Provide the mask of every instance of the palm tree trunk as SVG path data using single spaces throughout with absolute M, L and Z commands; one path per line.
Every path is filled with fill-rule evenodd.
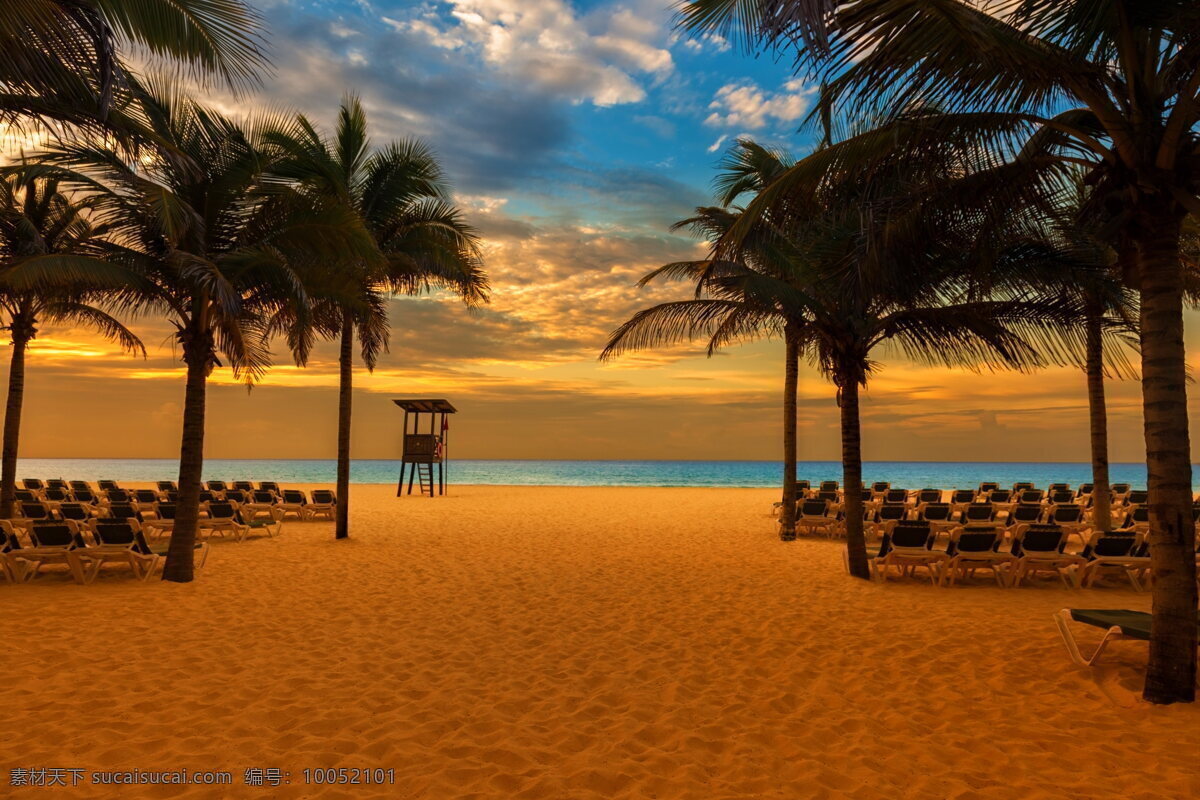
M 1105 531 L 1112 530 L 1111 511 L 1110 507 L 1111 497 L 1108 450 L 1107 416 L 1104 378 L 1102 323 L 1102 310 L 1090 301 L 1086 314 L 1086 369 L 1089 409 L 1093 491 L 1092 521 L 1095 528 Z
M 15 501 L 15 485 L 25 378 L 25 358 L 28 340 L 25 336 L 14 330 L 5 417 L 3 431 L 3 452 L 0 460 L 0 518 L 9 519 L 13 516 Z
M 850 572 L 855 577 L 870 580 L 871 576 L 867 558 L 863 521 L 861 438 L 859 407 L 859 384 L 856 377 L 843 374 L 839 381 L 839 404 L 841 415 L 842 458 L 846 536 Z
M 201 490 L 206 404 L 206 383 L 209 365 L 207 348 L 185 346 L 187 373 L 178 484 L 179 495 L 168 553 L 162 576 L 163 580 L 178 582 L 191 582 L 194 576 L 194 549 L 197 533 L 199 514 L 199 494 Z
M 353 320 L 349 314 L 343 313 L 343 320 L 340 343 L 339 366 L 340 371 L 337 445 L 335 539 L 348 539 L 350 459 L 350 443 L 352 408 L 352 384 L 354 329 Z
M 1150 514 L 1150 554 L 1153 579 L 1153 604 L 1149 660 L 1143 697 L 1153 703 L 1193 702 L 1197 661 L 1197 594 L 1195 556 L 1195 527 L 1192 517 L 1191 473 L 1182 306 L 1182 273 L 1179 250 L 1180 222 L 1168 215 L 1158 215 L 1137 243 L 1141 299 L 1140 327 L 1142 362 L 1142 381 Z
M 797 409 L 799 341 L 790 324 L 785 333 L 785 376 L 783 409 L 784 413 L 783 426 L 783 484 L 780 529 L 780 539 L 786 541 L 795 541 L 797 458 Z

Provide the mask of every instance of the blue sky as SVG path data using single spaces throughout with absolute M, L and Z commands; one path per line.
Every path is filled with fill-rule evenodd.
M 461 410 L 456 438 L 460 458 L 704 458 L 763 459 L 778 458 L 783 352 L 779 342 L 746 343 L 706 358 L 699 343 L 599 364 L 596 359 L 612 329 L 649 304 L 688 297 L 689 287 L 668 284 L 638 289 L 636 279 L 667 262 L 703 257 L 704 246 L 667 228 L 710 200 L 710 182 L 724 146 L 743 133 L 803 155 L 812 137 L 796 133 L 812 103 L 811 87 L 793 77 L 788 62 L 743 54 L 719 40 L 682 39 L 673 30 L 669 0 L 423 0 L 253 0 L 262 12 L 276 70 L 252 97 L 209 92 L 206 99 L 233 114 L 250 114 L 261 108 L 302 111 L 328 126 L 345 91 L 362 95 L 377 146 L 400 136 L 419 136 L 439 152 L 467 219 L 480 230 L 494 296 L 486 309 L 469 314 L 450 296 L 393 301 L 391 348 L 372 375 L 356 376 L 355 455 L 371 459 L 397 455 L 395 396 L 448 396 Z M 1087 438 L 1083 374 L 1071 369 L 1030 375 L 981 375 L 915 366 L 882 351 L 883 367 L 864 395 L 864 449 L 869 460 L 1085 459 Z M 182 368 L 167 346 L 172 331 L 151 319 L 137 325 L 152 352 L 147 360 L 134 362 L 88 331 L 47 329 L 39 336 L 31 360 L 27 425 L 30 456 L 170 456 L 178 448 Z M 327 457 L 333 452 L 337 377 L 336 352 L 326 344 L 302 371 L 277 352 L 278 366 L 248 395 L 224 369 L 211 380 L 210 457 Z M 833 389 L 808 368 L 801 373 L 800 447 L 803 458 L 837 458 L 840 437 Z M 1143 452 L 1137 383 L 1112 383 L 1110 414 L 1114 460 L 1137 460 Z M 139 438 L 99 433 L 85 421 L 103 408 L 142 410 Z

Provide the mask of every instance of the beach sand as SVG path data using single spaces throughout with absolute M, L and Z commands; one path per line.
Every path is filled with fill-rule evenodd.
M 352 540 L 335 543 L 330 522 L 288 523 L 279 539 L 213 544 L 207 567 L 191 585 L 143 584 L 113 573 L 84 588 L 58 576 L 22 586 L 0 585 L 6 668 L 0 686 L 1 767 L 230 770 L 234 787 L 74 788 L 53 797 L 597 798 L 1179 798 L 1200 796 L 1200 706 L 1153 707 L 1138 700 L 1145 643 L 1118 642 L 1098 670 L 1079 669 L 1069 661 L 1050 616 L 1064 606 L 1149 609 L 1149 597 L 1118 587 L 1071 592 L 1046 582 L 1013 590 L 980 583 L 950 590 L 915 581 L 872 585 L 846 578 L 838 542 L 778 542 L 768 514 L 773 490 L 711 489 L 454 487 L 448 498 L 395 498 L 393 486 L 355 486 Z M 394 768 L 395 786 L 305 786 L 305 767 Z M 290 784 L 275 789 L 242 786 L 245 768 L 279 768 L 290 772 Z M 4 788 L 14 797 L 53 796 L 49 791 Z M 1098 642 L 1099 630 L 1081 628 L 1084 643 Z

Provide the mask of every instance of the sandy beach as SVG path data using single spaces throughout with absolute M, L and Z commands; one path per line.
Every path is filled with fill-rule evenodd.
M 83 784 L 56 797 L 488 798 L 718 800 L 738 798 L 1178 798 L 1200 796 L 1200 706 L 1154 707 L 1139 701 L 1145 643 L 1117 643 L 1095 671 L 1074 667 L 1061 645 L 1050 615 L 1062 606 L 1149 609 L 1150 597 L 1119 586 L 1071 592 L 1047 581 L 1012 590 L 980 582 L 950 590 L 915 581 L 868 585 L 843 575 L 839 542 L 778 542 L 768 512 L 774 490 L 454 487 L 449 498 L 395 498 L 393 486 L 355 486 L 352 540 L 333 542 L 331 522 L 287 523 L 280 539 L 213 543 L 208 564 L 194 584 L 138 583 L 122 572 L 81 587 L 60 576 L 0 588 L 8 667 L 0 687 L 0 731 L 6 768 L 231 770 L 234 787 L 142 787 L 134 793 Z M 395 786 L 305 786 L 303 769 L 322 767 L 395 769 Z M 246 768 L 280 768 L 291 782 L 278 788 L 242 786 Z M 1098 630 L 1081 629 L 1083 643 L 1098 641 Z

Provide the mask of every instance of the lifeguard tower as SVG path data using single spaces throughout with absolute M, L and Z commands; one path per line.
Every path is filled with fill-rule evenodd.
M 393 399 L 394 403 L 404 410 L 403 450 L 397 497 L 404 495 L 406 472 L 408 494 L 412 495 L 414 483 L 418 485 L 421 495 L 432 496 L 445 494 L 448 458 L 448 447 L 449 415 L 456 413 L 456 408 L 445 399 Z

